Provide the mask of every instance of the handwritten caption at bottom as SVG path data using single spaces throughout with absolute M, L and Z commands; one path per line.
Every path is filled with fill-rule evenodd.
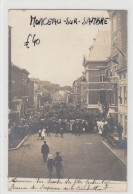
M 99 180 L 81 179 L 47 179 L 19 178 L 9 178 L 8 181 L 8 190 L 11 191 L 15 192 L 18 191 L 32 192 L 37 191 L 47 192 L 56 191 L 54 192 L 63 191 L 73 191 L 73 192 L 77 191 L 82 192 L 82 191 L 99 192 L 125 192 L 126 190 L 126 182 L 121 181 L 117 181 Z

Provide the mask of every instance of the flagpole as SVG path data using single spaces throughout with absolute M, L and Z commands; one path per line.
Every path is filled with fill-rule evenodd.
M 119 52 L 126 60 L 127 62 L 127 54 L 125 53 L 115 45 L 112 46 L 115 47 Z

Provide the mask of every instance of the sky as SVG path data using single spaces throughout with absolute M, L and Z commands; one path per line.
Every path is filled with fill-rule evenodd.
M 82 25 L 83 17 L 109 17 L 107 11 L 95 10 L 9 10 L 9 24 L 12 28 L 11 42 L 11 57 L 12 63 L 26 70 L 30 73 L 29 77 L 35 78 L 39 78 L 40 80 L 49 81 L 53 83 L 58 84 L 61 86 L 69 85 L 72 86 L 73 82 L 82 75 L 84 69 L 82 64 L 83 62 L 84 55 L 89 55 L 89 49 L 92 44 L 93 46 L 93 38 L 95 38 L 99 30 L 107 31 L 110 30 L 110 21 L 105 25 Z M 47 18 L 45 21 L 50 18 L 61 19 L 61 24 L 55 25 L 50 25 L 36 26 L 30 25 L 31 17 L 35 17 L 35 15 L 37 19 L 43 18 Z M 67 25 L 63 22 L 68 16 L 70 20 L 71 19 L 77 18 L 80 23 L 71 25 Z M 35 39 L 40 39 L 40 44 L 36 44 L 35 47 L 32 41 L 32 38 L 35 33 Z M 29 48 L 23 45 L 27 40 L 29 34 L 33 35 L 29 39 Z

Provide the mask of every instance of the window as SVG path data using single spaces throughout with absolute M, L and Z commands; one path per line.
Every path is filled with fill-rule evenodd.
M 122 114 L 120 114 L 120 123 L 122 126 L 122 122 L 123 118 L 122 120 Z
M 127 104 L 127 88 L 128 87 L 124 86 L 124 104 Z
M 120 85 L 120 97 L 119 95 L 120 104 L 122 104 L 122 87 Z
M 100 82 L 104 82 L 105 81 L 105 77 L 104 72 L 101 72 L 100 75 Z
M 23 88 L 23 96 L 27 96 L 28 94 L 28 90 L 27 86 L 24 85 Z
M 125 79 L 126 78 L 126 74 L 124 72 L 123 78 Z
M 120 81 L 121 79 L 121 74 L 120 76 Z

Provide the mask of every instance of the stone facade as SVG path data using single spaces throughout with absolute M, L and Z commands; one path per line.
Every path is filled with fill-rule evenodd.
M 110 48 L 111 40 L 109 31 L 99 31 L 94 41 L 94 42 L 93 46 L 90 47 L 90 51 L 89 56 L 84 58 L 83 64 L 84 68 L 84 75 L 86 82 L 82 83 L 81 91 L 85 90 L 84 91 L 84 102 L 82 102 L 83 106 L 89 109 L 94 112 L 99 110 L 103 111 L 101 109 L 100 103 L 101 105 L 101 92 L 105 91 L 105 86 L 103 89 L 102 84 L 107 85 L 108 83 L 109 82 L 105 80 L 105 73 L 104 71 L 106 67 L 106 61 L 110 55 Z
M 29 77 L 28 79 L 29 72 L 24 69 L 19 68 L 19 67 L 13 64 L 12 63 L 11 70 L 11 78 L 10 82 L 11 92 L 11 101 L 9 101 L 9 106 L 11 110 L 11 114 L 15 114 L 19 115 L 19 117 L 23 116 L 25 108 L 28 106 L 28 89 Z
M 111 48 L 111 57 L 110 68 L 112 72 L 112 77 L 115 77 L 117 81 L 117 104 L 118 122 L 122 125 L 124 130 L 123 133 L 123 138 L 126 137 L 127 137 L 127 11 L 123 10 L 121 11 L 108 11 L 110 16 L 111 24 Z

